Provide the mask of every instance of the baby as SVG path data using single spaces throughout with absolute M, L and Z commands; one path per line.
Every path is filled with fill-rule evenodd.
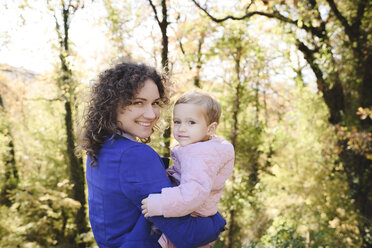
M 147 198 L 142 201 L 143 214 L 147 217 L 153 216 L 178 217 L 190 214 L 193 216 L 209 216 L 214 215 L 217 211 L 217 205 L 223 191 L 226 181 L 232 173 L 234 164 L 234 148 L 229 142 L 222 138 L 214 136 L 219 120 L 221 113 L 221 106 L 214 98 L 207 94 L 202 92 L 190 92 L 181 96 L 174 105 L 173 120 L 174 123 L 173 134 L 179 144 L 171 150 L 171 156 L 175 164 L 166 171 L 178 187 L 163 188 L 161 193 L 157 194 L 150 194 Z M 170 248 L 175 246 L 163 234 L 159 240 L 160 245 L 164 248 Z M 211 247 L 207 245 L 205 247 Z

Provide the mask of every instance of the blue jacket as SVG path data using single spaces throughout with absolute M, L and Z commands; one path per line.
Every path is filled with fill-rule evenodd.
M 109 139 L 105 142 L 98 155 L 98 165 L 94 167 L 88 166 L 92 159 L 88 157 L 86 171 L 88 189 L 89 217 L 94 236 L 97 243 L 100 247 L 147 248 L 160 247 L 157 241 L 161 234 L 152 232 L 150 220 L 179 248 L 197 247 L 215 240 L 223 229 L 226 223 L 220 214 L 205 218 L 188 216 L 176 218 L 152 217 L 146 220 L 141 212 L 141 201 L 151 193 L 159 193 L 163 187 L 173 187 L 166 175 L 163 163 L 158 154 L 150 146 L 121 137 L 117 135 L 115 139 Z

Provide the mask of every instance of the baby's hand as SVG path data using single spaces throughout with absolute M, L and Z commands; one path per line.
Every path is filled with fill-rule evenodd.
M 142 206 L 141 207 L 143 211 L 142 210 L 142 214 L 144 214 L 144 217 L 147 218 L 149 217 L 148 210 L 148 203 L 147 205 L 148 198 L 144 198 L 146 199 L 143 199 L 141 203 L 142 203 Z

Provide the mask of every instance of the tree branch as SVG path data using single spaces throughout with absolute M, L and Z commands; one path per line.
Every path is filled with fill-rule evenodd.
M 60 96 L 61 97 L 53 98 L 44 98 L 40 97 L 38 98 L 25 98 L 25 101 L 42 101 L 53 102 L 60 101 L 64 101 L 62 97 Z
M 167 23 L 167 11 L 166 0 L 162 0 L 161 4 L 162 8 L 162 18 L 163 16 L 162 21 L 163 25 L 167 25 L 170 23 Z
M 250 17 L 254 15 L 260 13 L 265 14 L 267 13 L 257 12 L 247 12 L 249 7 L 251 4 L 246 8 L 246 14 L 240 17 L 230 16 L 232 15 L 227 16 L 223 18 L 217 18 L 211 15 L 206 9 L 207 8 L 203 8 L 199 3 L 194 0 L 192 0 L 196 6 L 200 9 L 211 19 L 215 22 L 218 23 L 223 22 L 229 19 L 236 20 L 242 20 Z
M 245 10 L 245 13 L 248 13 L 248 11 L 251 6 L 254 2 L 254 0 L 251 0 L 251 1 L 247 6 Z
M 63 43 L 63 38 L 60 30 L 60 26 L 58 20 L 56 16 L 56 14 L 53 10 L 53 16 L 55 20 L 55 27 L 59 41 L 60 45 L 60 47 L 64 46 L 62 45 Z
M 305 60 L 308 62 L 314 73 L 317 79 L 317 83 L 318 89 L 321 93 L 322 92 L 325 90 L 325 85 L 326 85 L 325 81 L 323 77 L 323 74 L 321 70 L 317 64 L 316 64 L 314 56 L 315 50 L 312 50 L 305 45 L 304 43 L 297 39 L 296 43 L 298 48 L 304 55 Z
M 181 40 L 182 39 L 177 39 L 179 44 L 180 49 L 183 55 L 186 57 L 186 53 L 184 49 L 183 44 Z M 190 71 L 192 70 L 192 67 L 190 61 L 186 60 L 187 63 Z
M 213 16 L 195 0 L 192 0 L 196 6 L 200 9 L 212 20 L 217 23 L 220 23 L 225 21 L 229 19 L 234 20 L 240 20 L 247 19 L 255 15 L 259 15 L 264 16 L 269 18 L 273 18 L 284 22 L 287 23 L 292 24 L 320 38 L 324 38 L 323 30 L 324 29 L 311 26 L 312 25 L 309 26 L 298 20 L 294 20 L 284 16 L 278 11 L 275 11 L 271 13 L 268 13 L 259 11 L 245 12 L 247 13 L 245 15 L 238 17 L 229 15 L 225 17 L 221 18 L 217 18 Z M 246 11 L 249 9 L 247 7 Z
M 316 60 L 314 55 L 315 51 L 308 48 L 304 43 L 297 39 L 297 47 L 304 55 L 305 60 L 308 62 L 315 75 L 317 79 L 317 86 L 319 91 L 322 92 L 324 100 L 329 109 L 330 113 L 329 122 L 333 124 L 341 123 L 342 119 L 341 112 L 343 112 L 345 107 L 344 103 L 344 99 L 343 86 L 339 80 L 335 80 L 331 88 L 327 83 L 319 66 L 316 62 Z
M 347 20 L 346 19 L 339 11 L 334 1 L 335 0 L 327 0 L 328 3 L 331 9 L 337 18 L 341 23 L 345 29 L 345 31 L 349 37 L 350 38 L 352 38 L 353 37 L 351 27 Z
M 352 29 L 359 30 L 361 23 L 362 18 L 364 17 L 365 10 L 366 6 L 367 8 L 368 0 L 364 0 L 360 2 L 358 6 L 357 15 L 354 21 L 351 26 Z
M 157 21 L 160 27 L 161 24 L 160 19 L 159 19 L 157 11 L 155 6 L 152 1 L 153 0 L 148 0 L 150 4 L 153 9 L 155 16 L 156 21 Z
M 356 46 L 352 46 L 352 49 L 357 57 L 360 58 L 364 57 L 363 52 L 364 40 L 366 37 L 366 33 L 362 32 L 360 29 L 361 25 L 361 21 L 364 15 L 368 2 L 368 0 L 363 0 L 359 2 L 357 10 L 357 14 L 352 25 L 349 24 L 345 17 L 343 17 L 341 13 L 339 11 L 334 1 L 335 0 L 327 0 L 327 1 L 338 20 L 340 21 L 342 26 L 344 27 L 345 33 L 348 37 L 351 42 L 356 42 Z

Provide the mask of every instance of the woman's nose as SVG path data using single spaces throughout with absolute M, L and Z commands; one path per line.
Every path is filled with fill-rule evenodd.
M 156 118 L 157 115 L 156 112 L 158 110 L 154 109 L 155 108 L 151 105 L 149 105 L 145 107 L 145 110 L 143 116 L 148 119 L 152 119 Z

